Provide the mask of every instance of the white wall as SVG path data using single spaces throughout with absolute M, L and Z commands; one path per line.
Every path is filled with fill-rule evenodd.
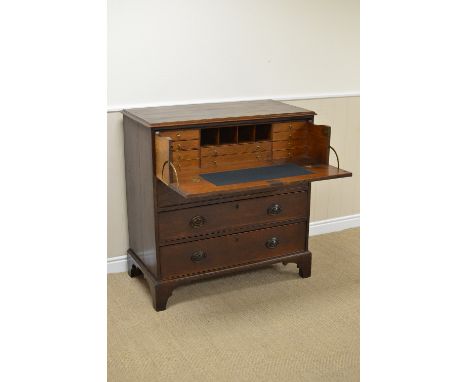
M 352 178 L 314 184 L 311 205 L 311 222 L 359 214 L 359 97 L 319 99 L 325 95 L 359 94 L 359 0 L 221 0 L 217 1 L 197 0 L 108 0 L 108 109 L 113 110 L 134 107 L 211 101 L 261 99 L 267 98 L 282 99 L 303 98 L 290 103 L 318 112 L 316 122 L 332 125 L 332 143 L 340 153 L 342 167 L 353 172 Z M 122 119 L 120 113 L 108 113 L 108 257 L 115 258 L 124 255 L 128 246 L 123 145 Z
M 136 106 L 241 99 L 266 98 L 288 99 L 296 97 L 309 98 L 326 94 L 357 94 L 359 90 L 359 0 L 211 0 L 108 0 L 108 105 L 110 110 Z

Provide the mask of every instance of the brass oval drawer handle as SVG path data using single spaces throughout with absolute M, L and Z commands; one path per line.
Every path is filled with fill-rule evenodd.
M 275 248 L 279 245 L 279 241 L 278 238 L 274 237 L 270 238 L 272 239 L 267 240 L 267 242 L 265 244 L 267 248 L 271 249 Z
M 206 259 L 207 255 L 204 251 L 200 250 L 193 253 L 190 258 L 192 262 L 199 262 L 205 259 Z
M 206 223 L 206 219 L 202 216 L 199 215 L 195 216 L 190 220 L 190 226 L 193 228 L 198 228 L 202 226 Z
M 178 150 L 182 150 L 182 148 L 181 144 L 178 144 L 177 147 Z
M 281 206 L 278 204 L 273 204 L 273 205 L 269 207 L 267 211 L 268 215 L 277 215 L 281 213 L 282 211 Z
M 182 137 L 181 136 L 181 133 L 177 133 L 176 136 L 178 138 Z

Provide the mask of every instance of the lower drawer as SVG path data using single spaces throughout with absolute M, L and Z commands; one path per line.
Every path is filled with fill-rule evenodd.
M 307 223 L 302 222 L 282 226 L 229 235 L 186 243 L 161 247 L 159 256 L 161 273 L 163 279 L 179 277 L 248 263 L 306 250 Z

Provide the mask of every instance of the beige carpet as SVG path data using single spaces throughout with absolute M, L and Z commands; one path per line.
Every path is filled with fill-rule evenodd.
M 165 382 L 204 381 L 320 381 L 359 381 L 359 228 L 341 232 L 313 237 L 310 241 L 310 248 L 313 254 L 312 278 L 300 279 L 295 264 L 277 265 L 264 269 L 196 283 L 175 289 L 165 311 L 157 313 L 153 310 L 147 285 L 141 278 L 131 279 L 124 273 L 108 275 L 108 381 L 160 381 Z

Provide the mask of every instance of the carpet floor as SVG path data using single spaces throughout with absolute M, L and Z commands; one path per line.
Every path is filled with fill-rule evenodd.
M 343 381 L 350 382 L 359 380 L 359 228 L 309 238 L 309 247 L 313 254 L 312 277 L 305 279 L 300 278 L 295 264 L 279 265 L 226 277 L 198 282 L 175 289 L 167 304 L 167 310 L 158 313 L 153 310 L 147 284 L 141 277 L 130 279 L 126 273 L 108 274 L 108 381 L 196 382 L 225 381 L 305 381 L 312 382 Z

